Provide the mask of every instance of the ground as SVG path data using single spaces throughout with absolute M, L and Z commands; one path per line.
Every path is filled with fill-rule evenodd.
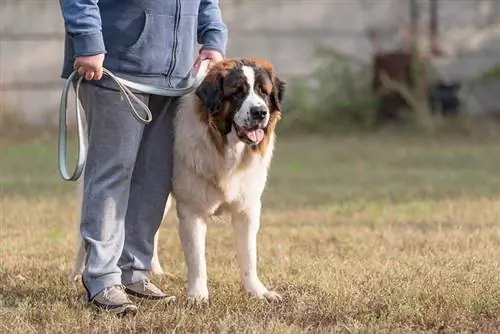
M 0 330 L 5 333 L 72 332 L 90 333 L 113 332 L 303 332 L 471 332 L 492 333 L 500 331 L 500 148 L 497 139 L 450 138 L 418 139 L 413 136 L 373 135 L 301 136 L 282 138 L 278 144 L 264 201 L 262 225 L 258 243 L 260 276 L 268 286 L 282 293 L 284 300 L 281 304 L 270 304 L 248 298 L 242 291 L 238 280 L 231 228 L 228 222 L 218 221 L 209 226 L 207 249 L 211 305 L 203 309 L 188 308 L 185 304 L 185 271 L 173 214 L 169 215 L 161 228 L 160 255 L 162 265 L 172 276 L 155 279 L 162 288 L 179 297 L 177 303 L 170 306 L 157 302 L 140 302 L 140 312 L 135 318 L 123 319 L 91 312 L 81 300 L 83 292 L 81 285 L 67 282 L 67 275 L 75 253 L 76 221 L 74 184 L 61 181 L 57 171 L 56 142 L 52 140 L 18 143 L 0 142 L 0 212 L 2 221 L 0 235 Z

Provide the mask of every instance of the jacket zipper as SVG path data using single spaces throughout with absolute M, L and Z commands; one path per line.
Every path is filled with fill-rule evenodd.
M 174 30 L 174 39 L 172 51 L 172 59 L 168 70 L 166 75 L 168 78 L 169 85 L 171 86 L 172 84 L 171 76 L 175 68 L 176 62 L 176 57 L 178 42 L 178 30 L 180 22 L 181 14 L 181 2 L 180 0 L 176 0 L 176 9 L 175 13 Z

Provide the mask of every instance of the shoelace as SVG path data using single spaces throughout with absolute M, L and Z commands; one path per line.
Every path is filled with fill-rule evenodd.
M 143 280 L 142 283 L 144 292 L 145 291 L 149 290 L 154 292 L 156 293 L 159 292 L 157 287 L 149 280 Z
M 103 296 L 104 299 L 110 299 L 109 297 L 109 293 L 115 289 L 122 290 L 120 291 L 124 292 L 124 287 L 120 285 L 116 285 L 114 286 L 108 287 L 104 289 Z

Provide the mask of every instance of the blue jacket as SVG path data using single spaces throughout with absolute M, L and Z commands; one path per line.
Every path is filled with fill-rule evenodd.
M 104 67 L 123 78 L 142 83 L 162 87 L 177 87 L 185 85 L 182 79 L 188 76 L 195 60 L 196 42 L 202 45 L 202 48 L 214 49 L 224 54 L 226 50 L 227 40 L 227 27 L 223 21 L 217 0 L 59 0 L 66 30 L 65 49 L 62 77 L 67 78 L 73 70 L 74 57 L 106 53 Z M 106 85 L 107 80 L 101 80 L 102 84 Z

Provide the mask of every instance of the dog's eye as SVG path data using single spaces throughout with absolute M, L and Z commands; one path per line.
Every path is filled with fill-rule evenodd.
M 235 86 L 228 90 L 224 96 L 225 101 L 226 100 L 237 99 L 242 97 L 245 93 L 243 88 Z
M 258 92 L 261 96 L 266 97 L 269 95 L 260 85 L 258 88 Z
M 243 89 L 245 88 L 240 87 L 234 95 L 236 96 L 234 97 L 240 98 L 246 94 L 245 90 Z

